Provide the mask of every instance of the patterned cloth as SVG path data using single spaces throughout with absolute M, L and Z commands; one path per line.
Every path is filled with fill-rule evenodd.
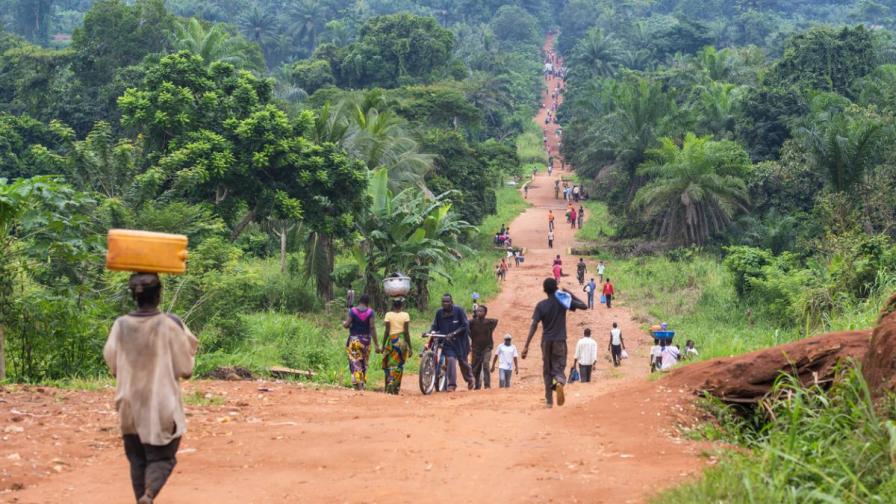
M 385 374 L 385 393 L 398 394 L 400 389 L 403 373 L 403 368 L 407 358 L 408 353 L 408 349 L 402 334 L 390 336 L 390 337 L 384 349 L 383 366 Z
M 368 359 L 370 351 L 371 338 L 359 335 L 351 335 L 347 342 L 346 349 L 349 362 L 349 368 L 354 386 L 363 385 L 367 382 L 367 373 Z

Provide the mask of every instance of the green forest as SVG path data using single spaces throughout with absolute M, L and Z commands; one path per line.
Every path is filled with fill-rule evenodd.
M 427 308 L 432 283 L 456 282 L 480 270 L 478 226 L 495 213 L 501 197 L 505 214 L 519 208 L 514 189 L 504 186 L 529 163 L 546 161 L 531 123 L 541 88 L 540 55 L 548 5 L 471 6 L 461 18 L 440 16 L 437 7 L 420 4 L 335 2 L 166 4 L 157 0 L 128 3 L 115 0 L 69 4 L 15 0 L 2 5 L 4 31 L 0 37 L 0 272 L 0 327 L 6 335 L 7 376 L 14 381 L 44 381 L 102 373 L 101 346 L 110 321 L 130 304 L 122 275 L 102 270 L 106 230 L 117 227 L 181 233 L 190 237 L 190 273 L 168 279 L 166 309 L 182 314 L 203 342 L 200 369 L 210 369 L 220 361 L 261 370 L 275 363 L 322 371 L 322 380 L 338 380 L 342 369 L 338 343 L 295 345 L 290 339 L 329 340 L 331 327 L 322 311 L 351 288 L 380 300 L 382 276 L 403 270 L 413 279 L 416 308 Z M 223 12 L 247 12 L 234 23 L 222 23 Z M 445 268 L 461 257 L 471 259 L 451 273 Z
M 180 314 L 200 339 L 197 375 L 222 366 L 242 366 L 262 375 L 273 364 L 314 371 L 318 382 L 347 385 L 340 315 L 347 290 L 369 293 L 378 309 L 383 305 L 382 278 L 400 270 L 412 278 L 413 321 L 418 325 L 446 290 L 460 299 L 497 293 L 490 236 L 527 206 L 515 184 L 547 163 L 539 127 L 531 119 L 542 105 L 542 43 L 553 32 L 566 68 L 565 100 L 557 112 L 564 156 L 588 191 L 591 220 L 578 234 L 596 257 L 610 258 L 621 296 L 652 320 L 664 320 L 699 337 L 702 358 L 734 355 L 830 330 L 868 328 L 896 286 L 896 8 L 894 0 L 317 0 L 0 0 L 0 382 L 59 383 L 105 375 L 101 351 L 111 322 L 131 307 L 124 274 L 104 270 L 105 238 L 111 227 L 187 234 L 191 243 L 188 274 L 165 278 L 165 310 Z M 664 502 L 892 502 L 896 497 L 894 406 L 874 407 L 859 376 L 852 374 L 825 395 L 782 381 L 791 400 L 766 416 L 741 417 L 717 405 L 707 405 L 717 420 L 696 435 L 742 445 L 703 478 L 657 498 Z

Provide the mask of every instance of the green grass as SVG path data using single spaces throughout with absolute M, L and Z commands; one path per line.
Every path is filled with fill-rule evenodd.
M 763 319 L 756 306 L 749 306 L 737 298 L 730 273 L 716 259 L 705 255 L 696 254 L 676 262 L 666 257 L 651 257 L 608 260 L 607 274 L 614 282 L 619 300 L 647 321 L 645 325 L 666 321 L 676 332 L 676 340 L 681 344 L 692 338 L 697 344 L 701 359 L 735 355 L 792 341 L 810 335 L 832 330 L 844 330 L 864 328 L 872 326 L 885 295 L 883 292 L 866 300 L 842 307 L 840 311 L 826 319 L 825 327 L 815 329 L 806 334 L 803 327 L 783 327 Z
M 686 434 L 690 437 L 739 444 L 743 449 L 718 451 L 720 462 L 693 481 L 655 497 L 656 504 L 689 503 L 847 503 L 896 502 L 896 493 L 896 424 L 885 420 L 895 414 L 892 399 L 874 408 L 859 374 L 848 374 L 834 390 L 826 393 L 785 381 L 780 384 L 787 401 L 773 404 L 774 418 L 760 415 L 744 418 L 713 402 L 709 411 L 718 419 Z M 607 275 L 613 279 L 620 300 L 645 320 L 644 326 L 665 320 L 676 331 L 679 344 L 690 338 L 696 342 L 702 359 L 735 355 L 795 340 L 806 335 L 803 327 L 781 328 L 755 314 L 760 311 L 736 298 L 731 274 L 713 257 L 697 253 L 681 253 L 675 261 L 666 256 L 608 260 Z M 871 327 L 889 289 L 885 288 L 867 300 L 848 305 L 826 318 L 825 326 L 813 332 Z
M 587 219 L 582 227 L 576 234 L 576 239 L 582 241 L 593 241 L 603 237 L 611 237 L 615 235 L 615 230 L 610 220 L 609 212 L 606 203 L 595 200 L 587 200 L 582 202 L 585 208 Z
M 727 441 L 740 443 L 745 449 L 720 452 L 721 461 L 697 480 L 662 493 L 654 499 L 655 504 L 775 503 L 793 504 L 814 503 L 881 503 L 896 502 L 896 466 L 893 462 L 896 451 L 896 424 L 887 419 L 896 415 L 893 398 L 874 404 L 858 369 L 847 370 L 832 390 L 825 392 L 813 387 L 805 388 L 785 378 L 777 386 L 781 400 L 769 404 L 770 413 L 749 420 L 728 414 L 719 431 Z
M 346 330 L 340 325 L 345 314 L 340 308 L 329 311 L 294 314 L 279 309 L 239 316 L 238 327 L 233 331 L 240 335 L 232 344 L 222 344 L 218 330 L 214 326 L 200 334 L 200 338 L 220 348 L 216 352 L 199 353 L 196 374 L 200 375 L 219 366 L 242 366 L 263 377 L 273 365 L 315 371 L 314 383 L 349 386 L 350 382 L 345 351 Z M 469 306 L 472 292 L 477 292 L 487 301 L 501 290 L 492 272 L 502 253 L 492 247 L 493 230 L 499 228 L 502 223 L 508 224 L 528 206 L 515 187 L 503 187 L 497 191 L 498 213 L 485 219 L 472 239 L 473 251 L 461 260 L 448 264 L 444 271 L 447 277 L 437 276 L 430 283 L 430 309 L 423 313 L 410 309 L 412 341 L 414 351 L 405 368 L 406 373 L 416 373 L 419 368 L 417 353 L 423 344 L 418 335 L 428 329 L 432 315 L 438 307 L 441 293 L 450 292 L 458 305 Z M 372 353 L 369 363 L 369 388 L 382 389 L 381 355 Z M 383 328 L 380 322 L 377 326 L 381 342 Z
M 199 390 L 195 390 L 183 396 L 183 402 L 188 405 L 193 406 L 219 406 L 225 404 L 226 400 L 223 396 L 215 395 L 211 393 L 206 393 Z
M 516 140 L 517 155 L 520 162 L 524 165 L 536 164 L 540 166 L 540 169 L 545 169 L 547 164 L 548 156 L 543 143 L 543 135 L 537 124 L 531 123 L 526 126 L 525 131 L 518 136 Z M 531 166 L 528 172 L 524 171 L 524 173 L 531 173 Z

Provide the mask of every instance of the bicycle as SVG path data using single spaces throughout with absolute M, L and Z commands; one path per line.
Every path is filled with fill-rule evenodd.
M 446 359 L 442 350 L 442 346 L 447 336 L 439 333 L 429 332 L 421 336 L 430 338 L 420 356 L 419 386 L 421 391 L 424 395 L 428 395 L 436 391 L 445 391 L 447 388 L 447 366 Z

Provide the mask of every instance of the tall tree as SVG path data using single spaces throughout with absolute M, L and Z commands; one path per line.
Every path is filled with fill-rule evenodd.
M 704 244 L 713 236 L 725 230 L 731 222 L 733 216 L 747 209 L 748 193 L 744 179 L 750 166 L 749 157 L 739 145 L 730 141 L 713 141 L 708 137 L 697 137 L 689 132 L 680 148 L 670 137 L 662 138 L 660 147 L 650 150 L 648 161 L 639 167 L 639 173 L 650 178 L 649 182 L 639 190 L 633 202 L 635 206 L 644 210 L 644 216 L 653 226 L 657 236 L 679 245 Z

